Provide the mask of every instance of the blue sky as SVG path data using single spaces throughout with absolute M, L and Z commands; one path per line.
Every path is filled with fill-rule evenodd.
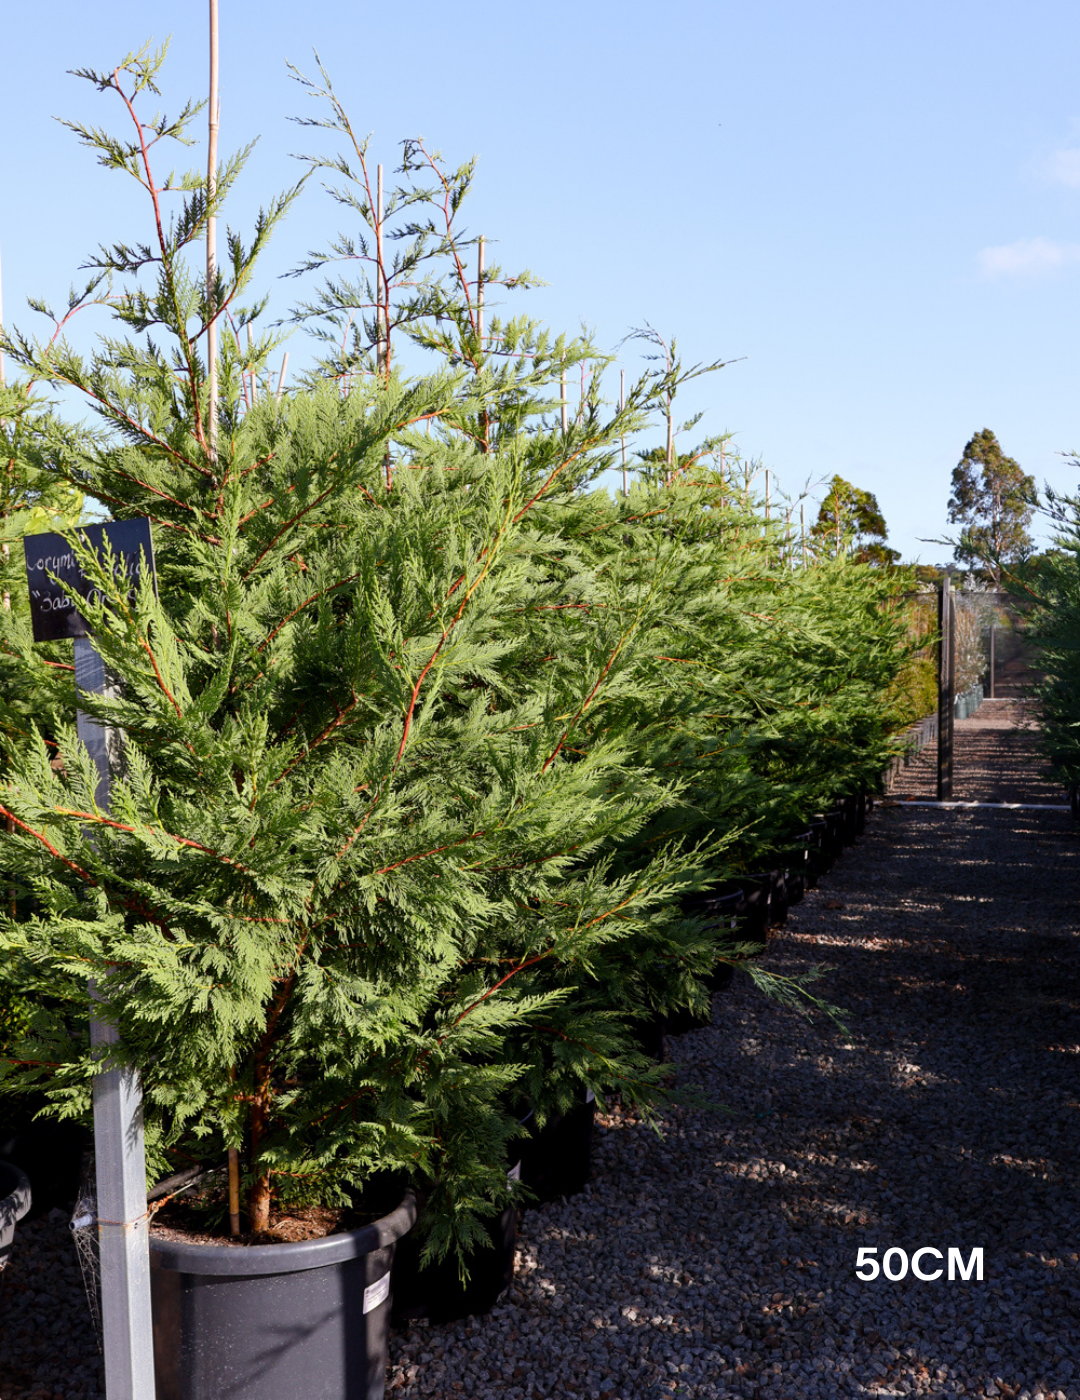
M 940 559 L 946 551 L 918 541 L 945 533 L 949 475 L 971 433 L 989 426 L 1029 473 L 1071 489 L 1078 475 L 1059 454 L 1080 445 L 1076 408 L 1080 351 L 1074 331 L 1080 287 L 1080 93 L 1075 80 L 1080 8 L 1053 0 L 910 3 L 702 3 L 584 0 L 511 7 L 416 0 L 410 7 L 222 3 L 222 148 L 261 138 L 230 213 L 237 224 L 299 172 L 288 154 L 313 144 L 287 117 L 311 112 L 285 61 L 310 71 L 318 48 L 358 130 L 373 132 L 373 155 L 392 166 L 402 138 L 422 134 L 454 163 L 475 154 L 481 163 L 468 226 L 499 244 L 494 254 L 507 268 L 530 267 L 549 283 L 520 304 L 558 330 L 588 323 L 606 348 L 646 321 L 677 338 L 687 360 L 739 360 L 686 392 L 686 408 L 707 411 L 700 431 L 734 430 L 744 455 L 761 457 L 790 493 L 837 472 L 878 495 L 894 543 L 907 558 Z M 131 236 L 142 207 L 51 118 L 61 114 L 120 128 L 118 105 L 65 73 L 76 66 L 111 67 L 147 39 L 173 38 L 162 103 L 169 112 L 206 88 L 206 6 L 115 1 L 107 9 L 58 0 L 46 12 L 18 6 L 5 15 L 4 164 L 0 225 L 5 322 L 29 327 L 28 293 L 59 300 L 96 242 Z M 336 208 L 311 186 L 268 255 L 267 273 L 282 272 L 341 225 Z M 621 354 L 630 376 L 643 366 L 630 345 Z M 295 290 L 267 279 L 281 306 Z

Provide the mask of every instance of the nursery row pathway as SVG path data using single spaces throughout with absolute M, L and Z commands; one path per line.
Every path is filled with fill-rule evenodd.
M 667 1114 L 664 1139 L 619 1112 L 602 1118 L 591 1186 L 580 1197 L 524 1213 L 515 1285 L 491 1315 L 443 1327 L 418 1324 L 392 1338 L 391 1396 L 428 1398 L 644 1400 L 737 1396 L 773 1400 L 917 1394 L 1080 1400 L 1080 948 L 1080 830 L 1065 811 L 950 809 L 879 806 L 861 838 L 772 940 L 763 965 L 783 974 L 829 963 L 819 994 L 846 1009 L 847 1033 L 766 1001 L 742 978 L 714 1003 L 713 1025 L 668 1043 L 674 1074 L 727 1104 L 730 1114 L 685 1108 Z M 1062 802 L 1062 793 L 1044 778 L 1030 715 L 1022 702 L 998 701 L 957 726 L 957 795 L 968 800 Z M 859 1281 L 854 1268 L 862 1246 L 886 1249 L 984 1250 L 984 1279 Z

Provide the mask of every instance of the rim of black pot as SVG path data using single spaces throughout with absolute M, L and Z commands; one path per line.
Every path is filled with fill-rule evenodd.
M 409 1187 L 401 1204 L 392 1212 L 378 1220 L 354 1230 L 310 1240 L 257 1245 L 203 1244 L 150 1237 L 150 1250 L 155 1264 L 175 1271 L 206 1275 L 247 1276 L 298 1272 L 328 1266 L 373 1253 L 397 1241 L 411 1229 L 417 1217 L 416 1195 Z
M 30 1181 L 22 1170 L 13 1163 L 2 1159 L 0 1163 L 0 1227 L 12 1226 L 24 1217 L 30 1208 L 31 1202 L 31 1188 Z

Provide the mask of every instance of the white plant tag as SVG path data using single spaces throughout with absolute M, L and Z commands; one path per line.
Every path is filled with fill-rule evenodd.
M 519 1180 L 521 1176 L 521 1162 L 519 1161 L 507 1172 L 507 1180 Z
M 363 1310 L 364 1314 L 374 1310 L 386 1300 L 390 1291 L 390 1273 L 388 1272 L 378 1280 L 365 1288 Z
M 594 1102 L 595 1098 L 594 1092 L 591 1088 L 586 1092 L 585 1103 L 588 1104 Z

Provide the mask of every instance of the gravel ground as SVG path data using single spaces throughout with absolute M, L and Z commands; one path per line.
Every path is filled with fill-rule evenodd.
M 1043 774 L 1043 766 L 1034 745 L 1038 727 L 1034 708 L 1030 702 L 1014 699 L 984 701 L 974 716 L 954 726 L 954 800 L 1017 801 L 1064 803 L 1067 799 L 1062 787 Z M 892 797 L 932 798 L 936 797 L 937 757 L 936 744 L 930 744 L 905 768 L 901 768 L 889 791 Z
M 12 1259 L 0 1275 L 0 1400 L 104 1400 L 103 1372 L 94 1328 L 84 1289 L 66 1212 L 55 1208 L 45 1216 L 18 1224 Z
M 617 1110 L 601 1118 L 592 1184 L 581 1197 L 524 1214 L 515 1285 L 491 1315 L 441 1327 L 417 1323 L 392 1338 L 391 1394 L 398 1400 L 525 1400 L 566 1395 L 612 1400 L 740 1396 L 767 1400 L 920 1394 L 1080 1400 L 1080 1216 L 1074 1171 L 1080 1145 L 1080 989 L 1076 953 L 1080 837 L 1066 812 L 903 808 L 879 807 L 862 838 L 770 943 L 766 966 L 781 973 L 831 963 L 822 992 L 847 1010 L 848 1034 L 767 1003 L 742 980 L 716 1003 L 713 1026 L 669 1042 L 675 1075 L 727 1104 L 729 1113 L 682 1109 L 667 1115 L 664 1139 Z M 22 1226 L 0 1298 L 0 1400 L 98 1400 L 100 1381 L 93 1338 L 65 1222 L 55 1217 Z M 1062 800 L 1040 775 L 1032 730 L 1016 731 L 1024 707 L 1000 701 L 957 727 L 957 795 L 986 800 Z M 854 1271 L 858 1247 L 984 1250 L 983 1281 L 858 1281 Z
M 771 942 L 766 965 L 783 973 L 828 961 L 825 995 L 847 1008 L 850 1036 L 766 1003 L 746 985 L 716 1000 L 713 1026 L 670 1042 L 678 1077 L 724 1099 L 733 1116 L 683 1110 L 668 1115 L 665 1140 L 618 1113 L 602 1119 L 593 1182 L 584 1196 L 524 1215 L 517 1280 L 508 1300 L 489 1316 L 443 1327 L 416 1325 L 392 1344 L 394 1396 L 518 1400 L 567 1395 L 618 1400 L 738 1396 L 769 1399 L 910 1394 L 1080 1399 L 1080 1210 L 1074 1174 L 1080 1140 L 1080 982 L 1075 955 L 1080 839 L 1067 813 L 915 809 L 879 808 L 863 837 Z M 1000 703 L 957 727 L 959 790 L 971 798 L 999 800 L 998 758 L 1009 768 L 1009 800 L 1062 800 L 1041 778 L 1031 730 L 1019 735 L 1010 726 L 1024 711 Z M 858 1281 L 854 1267 L 859 1246 L 917 1248 L 985 1250 L 984 1281 Z

